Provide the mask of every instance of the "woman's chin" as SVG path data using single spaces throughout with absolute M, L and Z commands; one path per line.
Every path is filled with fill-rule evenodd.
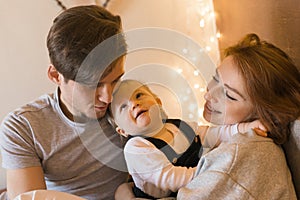
M 207 122 L 217 125 L 221 125 L 225 123 L 225 119 L 222 118 L 222 117 L 210 114 L 212 113 L 210 112 L 205 112 L 205 109 L 203 113 L 203 117 Z
M 213 122 L 212 118 L 212 115 L 210 114 L 211 113 L 204 110 L 203 114 L 203 118 L 208 122 L 213 123 L 212 120 Z

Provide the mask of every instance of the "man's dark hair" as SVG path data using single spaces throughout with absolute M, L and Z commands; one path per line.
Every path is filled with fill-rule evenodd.
M 89 80 L 100 70 L 110 71 L 116 61 L 119 58 L 126 53 L 127 45 L 122 30 L 121 19 L 119 16 L 111 14 L 110 12 L 103 8 L 95 5 L 91 5 L 87 6 L 81 6 L 73 7 L 64 11 L 54 19 L 53 24 L 48 34 L 47 41 L 47 46 L 49 53 L 50 60 L 59 73 L 63 75 L 65 79 L 87 84 L 96 80 Z M 107 43 L 96 51 L 95 48 L 104 43 L 103 42 Z M 85 60 L 89 54 L 88 62 Z M 84 61 L 85 67 L 81 66 Z M 98 79 L 102 77 L 97 76 Z M 92 55 L 89 55 L 92 51 Z

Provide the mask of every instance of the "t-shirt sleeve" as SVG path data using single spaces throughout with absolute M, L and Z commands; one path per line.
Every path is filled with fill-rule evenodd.
M 13 113 L 11 113 L 4 119 L 1 125 L 0 134 L 0 139 L 2 159 L 2 167 L 9 169 L 17 169 L 36 166 L 41 166 L 40 160 L 35 150 L 35 145 L 33 137 L 33 131 L 30 127 L 29 122 L 22 115 L 18 115 Z
M 128 141 L 126 145 L 124 150 L 125 156 L 126 161 L 129 172 L 133 177 L 138 177 L 146 182 L 150 183 L 163 190 L 167 190 L 176 191 L 181 187 L 185 185 L 191 181 L 194 175 L 196 168 L 192 168 L 173 166 L 169 161 L 165 155 L 150 142 L 140 137 L 134 137 Z

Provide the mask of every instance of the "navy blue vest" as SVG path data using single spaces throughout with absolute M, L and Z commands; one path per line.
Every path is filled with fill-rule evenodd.
M 157 148 L 165 154 L 168 159 L 174 166 L 191 167 L 196 167 L 201 156 L 203 152 L 203 150 L 201 142 L 199 135 L 196 135 L 193 129 L 185 122 L 179 119 L 168 119 L 167 118 L 166 123 L 171 123 L 177 126 L 180 130 L 186 137 L 188 140 L 190 144 L 189 148 L 184 152 L 182 154 L 178 154 L 174 151 L 172 147 L 170 146 L 164 141 L 160 139 L 148 137 L 144 138 L 154 144 Z M 136 197 L 139 197 L 151 199 L 155 199 L 155 198 L 151 196 L 146 194 L 134 185 L 133 191 Z M 170 195 L 175 197 L 177 193 L 173 193 Z M 129 139 L 133 137 L 131 136 L 130 135 Z

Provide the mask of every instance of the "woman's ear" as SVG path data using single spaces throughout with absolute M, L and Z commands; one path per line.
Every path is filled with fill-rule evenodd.
M 118 133 L 118 134 L 122 135 L 122 136 L 127 138 L 128 136 L 128 135 L 124 130 L 119 127 L 117 127 L 116 130 Z
M 48 68 L 47 75 L 48 73 L 48 78 L 53 82 L 58 85 L 60 85 L 60 77 L 59 77 L 60 75 L 58 71 L 56 69 L 51 63 Z

